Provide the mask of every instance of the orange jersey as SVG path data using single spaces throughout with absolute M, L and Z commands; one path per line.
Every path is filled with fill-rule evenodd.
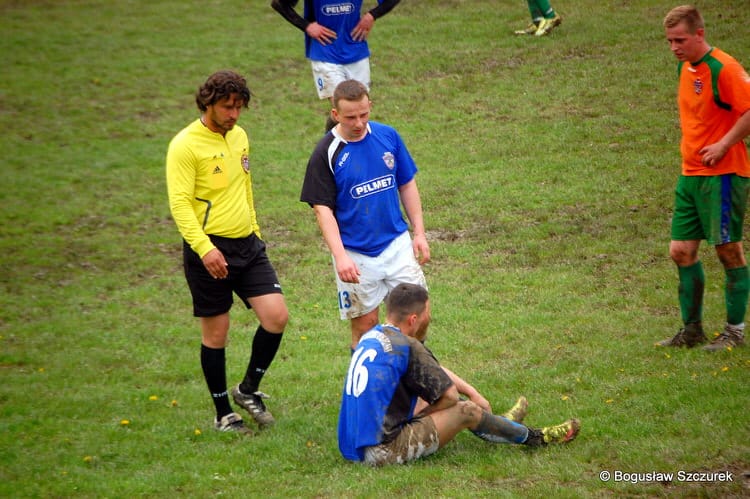
M 724 157 L 714 166 L 709 167 L 702 164 L 700 151 L 703 147 L 718 142 L 734 125 L 742 114 L 750 110 L 750 76 L 734 58 L 717 48 L 713 48 L 697 63 L 680 63 L 679 74 L 678 101 L 682 134 L 681 147 L 683 176 L 709 176 L 733 173 L 745 177 L 750 177 L 750 164 L 746 146 L 742 140 L 731 147 Z

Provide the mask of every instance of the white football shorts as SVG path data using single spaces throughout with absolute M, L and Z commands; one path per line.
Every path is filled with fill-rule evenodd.
M 311 60 L 312 71 L 317 92 L 320 99 L 329 99 L 333 97 L 334 90 L 338 84 L 345 80 L 352 79 L 362 82 L 369 91 L 370 85 L 370 65 L 369 58 L 365 58 L 356 62 L 344 65 Z
M 347 250 L 348 254 L 360 270 L 359 284 L 347 283 L 340 280 L 335 270 L 335 259 L 333 259 L 334 271 L 337 285 L 340 316 L 341 320 L 349 320 L 366 314 L 379 307 L 391 289 L 400 283 L 406 283 L 417 284 L 427 288 L 426 280 L 422 269 L 414 255 L 411 237 L 407 230 L 392 242 L 380 255 L 373 257 Z

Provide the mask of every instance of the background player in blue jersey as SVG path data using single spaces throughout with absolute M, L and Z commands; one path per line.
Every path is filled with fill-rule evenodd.
M 272 0 L 271 6 L 282 15 L 285 19 L 305 33 L 305 56 L 311 63 L 316 88 L 320 99 L 331 99 L 337 85 L 347 79 L 355 79 L 361 82 L 369 89 L 370 85 L 370 53 L 367 39 L 375 21 L 390 11 L 401 0 L 378 0 L 378 5 L 360 16 L 363 0 L 304 0 L 304 18 L 294 10 L 298 0 Z M 326 125 L 326 132 L 334 126 L 335 122 L 329 115 Z
M 371 105 L 367 89 L 362 83 L 355 80 L 347 80 L 338 85 L 334 93 L 334 106 L 332 113 L 338 124 L 318 142 L 309 160 L 300 198 L 312 206 L 325 241 L 332 254 L 337 282 L 340 318 L 351 320 L 352 350 L 363 334 L 379 322 L 379 305 L 391 289 L 401 281 L 427 286 L 420 265 L 429 261 L 430 252 L 424 229 L 421 201 L 415 178 L 417 168 L 403 141 L 395 129 L 386 125 L 369 121 Z M 401 203 L 411 224 L 413 241 L 401 212 Z
M 559 425 L 536 429 L 488 412 L 470 400 L 461 400 L 456 384 L 422 343 L 425 339 L 430 321 L 430 304 L 427 290 L 419 285 L 402 283 L 393 289 L 387 299 L 387 323 L 378 325 L 363 336 L 352 357 L 344 386 L 338 425 L 339 448 L 344 458 L 373 465 L 404 463 L 432 454 L 450 441 L 462 430 L 468 429 L 481 438 L 494 443 L 509 443 L 536 446 L 569 442 L 577 436 L 581 424 L 574 418 Z M 426 402 L 421 410 L 415 410 L 420 399 Z

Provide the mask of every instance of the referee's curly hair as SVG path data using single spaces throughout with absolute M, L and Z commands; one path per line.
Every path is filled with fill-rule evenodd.
M 247 108 L 251 97 L 251 93 L 247 85 L 245 78 L 233 71 L 229 70 L 221 70 L 212 74 L 198 90 L 196 94 L 196 104 L 201 112 L 205 112 L 207 107 L 227 98 L 236 93 L 244 103 L 244 107 Z

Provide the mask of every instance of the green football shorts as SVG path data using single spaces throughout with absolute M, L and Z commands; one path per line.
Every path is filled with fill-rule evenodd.
M 742 240 L 744 219 L 750 186 L 750 179 L 731 174 L 713 176 L 680 176 L 675 191 L 675 200 L 671 231 L 671 238 L 676 241 L 695 240 L 705 240 L 714 246 Z

